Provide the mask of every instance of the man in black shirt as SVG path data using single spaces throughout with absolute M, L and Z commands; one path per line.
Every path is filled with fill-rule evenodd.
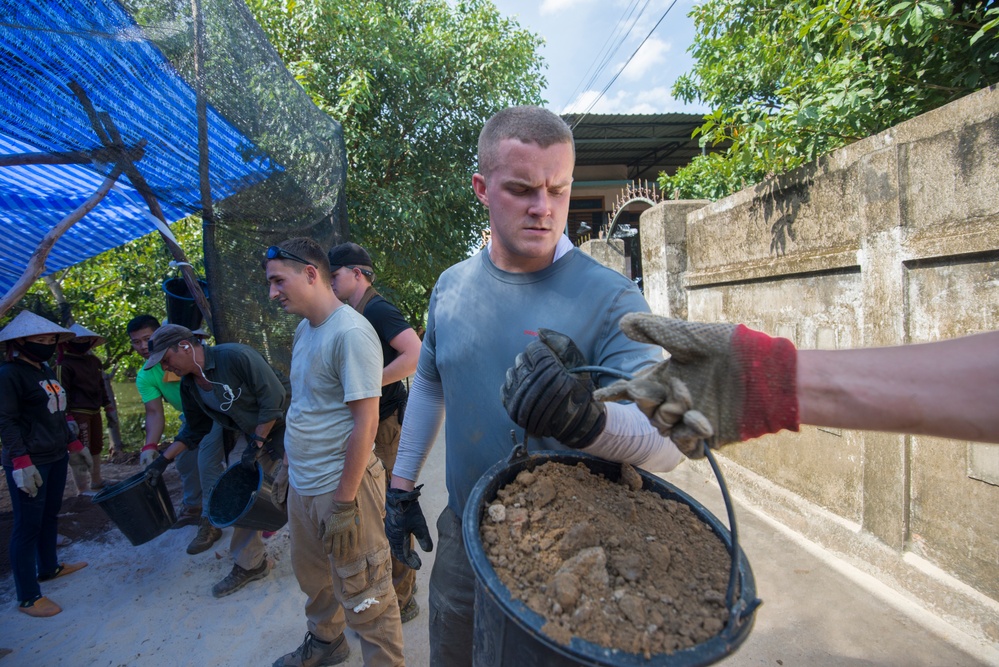
M 415 370 L 421 349 L 421 340 L 396 307 L 381 296 L 372 286 L 374 275 L 371 258 L 364 248 L 355 243 L 345 243 L 332 248 L 328 254 L 331 266 L 331 285 L 336 296 L 359 312 L 371 323 L 381 341 L 384 363 L 382 378 L 382 394 L 379 405 L 379 425 L 375 440 L 375 453 L 381 459 L 390 480 L 397 453 L 403 415 L 408 395 L 402 380 L 410 376 Z M 415 571 L 393 557 L 393 582 L 399 602 L 401 616 L 404 623 L 418 615 L 419 609 L 415 597 Z

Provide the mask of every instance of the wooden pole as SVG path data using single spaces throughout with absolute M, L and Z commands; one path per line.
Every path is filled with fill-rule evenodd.
M 221 294 L 222 286 L 221 277 L 217 269 L 221 264 L 216 241 L 216 227 L 209 175 L 209 151 L 207 113 L 207 105 L 204 87 L 204 19 L 201 7 L 201 0 L 192 0 L 192 10 L 194 21 L 194 61 L 197 127 L 199 164 L 198 162 L 200 196 L 202 205 L 202 224 L 205 273 L 210 293 Z M 224 302 L 220 299 L 216 299 L 213 304 L 213 316 L 211 330 L 217 343 L 228 342 L 233 338 L 226 324 Z
M 97 112 L 87 94 L 77 82 L 69 81 L 68 86 L 80 101 L 91 123 L 92 127 L 105 148 L 114 148 L 120 151 L 124 151 L 124 143 L 116 126 L 107 112 Z M 184 279 L 209 328 L 215 330 L 210 306 L 183 250 L 178 244 L 161 231 L 161 236 L 180 268 Z M 124 174 L 143 199 L 152 214 L 166 225 L 167 222 L 160 206 L 150 187 L 134 163 L 129 160 L 123 160 L 117 164 L 122 168 Z
M 112 172 L 104 181 L 95 193 L 80 206 L 64 218 L 43 237 L 30 259 L 22 275 L 16 283 L 11 287 L 0 301 L 0 318 L 18 302 L 43 272 L 45 268 L 45 261 L 56 241 L 69 229 L 85 215 L 89 212 L 104 198 L 123 171 L 120 165 L 117 165 Z

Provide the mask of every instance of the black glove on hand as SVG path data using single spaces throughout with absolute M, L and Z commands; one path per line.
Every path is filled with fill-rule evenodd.
M 145 481 L 154 486 L 172 461 L 161 455 L 157 457 L 154 461 L 147 466 L 145 470 Z
M 240 465 L 244 468 L 251 471 L 256 471 L 256 464 L 262 448 L 258 445 L 257 441 L 249 436 L 245 436 L 247 440 L 247 444 L 241 455 Z
M 414 570 L 420 569 L 422 562 L 418 554 L 412 549 L 410 535 L 415 536 L 424 551 L 429 552 L 433 551 L 433 541 L 428 530 L 425 518 L 418 501 L 422 484 L 409 492 L 400 489 L 388 488 L 386 495 L 386 504 L 385 529 L 390 545 L 393 557 Z
M 586 447 L 602 432 L 606 424 L 606 408 L 592 397 L 593 386 L 588 373 L 572 374 L 566 369 L 588 365 L 587 361 L 573 341 L 566 335 L 547 329 L 539 329 L 538 340 L 530 343 L 524 351 L 516 357 L 515 364 L 507 371 L 505 384 L 502 388 L 502 402 L 512 420 L 532 435 L 554 438 L 567 446 L 579 449 Z

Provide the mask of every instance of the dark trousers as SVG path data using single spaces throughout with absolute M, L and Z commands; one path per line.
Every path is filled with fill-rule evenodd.
M 4 466 L 14 519 L 9 548 L 10 559 L 17 597 L 20 602 L 34 600 L 42 594 L 36 578 L 40 575 L 52 575 L 59 566 L 56 552 L 57 522 L 67 478 L 68 455 L 57 462 L 35 466 L 43 480 L 34 499 L 19 489 L 14 480 L 12 467 Z
M 431 574 L 429 590 L 429 608 L 430 664 L 436 667 L 471 666 L 474 629 L 474 587 L 475 577 L 464 547 L 460 517 L 446 506 L 437 521 L 438 537 L 437 552 Z

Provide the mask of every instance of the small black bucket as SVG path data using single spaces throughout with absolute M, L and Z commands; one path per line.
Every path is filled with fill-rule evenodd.
M 101 491 L 92 498 L 92 502 L 98 505 L 120 529 L 133 546 L 141 545 L 155 538 L 171 527 L 176 521 L 176 516 L 168 491 L 161 475 L 153 485 L 145 482 L 145 472 L 143 471 Z
M 614 481 L 620 478 L 620 465 L 580 452 L 542 451 L 528 455 L 525 445 L 517 445 L 509 461 L 500 461 L 486 472 L 473 489 L 465 508 L 462 524 L 464 543 L 476 578 L 475 589 L 473 667 L 501 667 L 512 665 L 527 667 L 698 667 L 711 664 L 733 653 L 750 633 L 759 601 L 755 596 L 755 582 L 747 560 L 728 530 L 706 508 L 674 486 L 657 477 L 636 469 L 643 479 L 643 488 L 667 499 L 683 503 L 719 537 L 733 557 L 732 576 L 729 587 L 729 620 L 721 633 L 700 644 L 668 654 L 656 654 L 647 660 L 643 655 L 614 650 L 574 637 L 568 645 L 559 644 L 540 630 L 546 621 L 523 602 L 514 598 L 495 572 L 482 545 L 480 530 L 481 519 L 500 488 L 513 481 L 522 470 L 531 470 L 547 462 L 553 461 L 572 466 L 582 461 L 592 472 Z M 726 489 L 730 521 L 733 517 Z
M 252 472 L 238 463 L 226 469 L 211 491 L 209 502 L 209 521 L 218 528 L 233 526 L 265 531 L 276 531 L 287 523 L 287 512 L 273 504 L 271 497 L 272 478 L 265 474 L 258 463 Z
M 162 288 L 166 295 L 166 312 L 169 323 L 181 325 L 193 331 L 200 327 L 204 317 L 183 277 L 168 278 L 163 283 Z M 208 283 L 203 280 L 197 280 L 203 292 L 208 298 Z

